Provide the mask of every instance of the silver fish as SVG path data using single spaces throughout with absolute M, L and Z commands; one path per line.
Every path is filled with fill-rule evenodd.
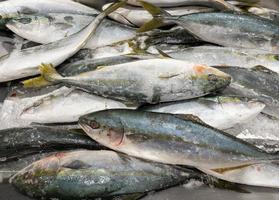
M 123 5 L 123 3 L 119 3 L 100 14 L 91 22 L 88 26 L 77 33 L 70 36 L 64 39 L 48 44 L 26 49 L 19 51 L 14 51 L 10 54 L 7 55 L 0 58 L 0 82 L 4 82 L 30 76 L 35 75 L 39 73 L 38 66 L 42 63 L 53 63 L 54 66 L 57 66 L 80 50 L 87 42 L 92 35 L 93 35 L 100 24 L 107 14 L 118 8 L 118 7 Z
M 173 16 L 161 9 L 151 4 L 144 2 L 142 2 L 143 7 L 151 13 L 154 17 L 153 21 L 148 22 L 139 29 L 139 31 L 146 31 L 161 26 L 166 22 L 172 22 L 180 25 L 197 37 L 204 41 L 224 46 L 233 47 L 248 48 L 265 50 L 269 52 L 278 53 L 279 51 L 279 24 L 271 20 L 248 14 L 227 12 L 219 12 L 197 13 L 180 16 Z
M 50 65 L 41 65 L 40 69 L 42 74 L 43 78 L 50 82 L 57 83 L 79 87 L 91 93 L 117 100 L 125 101 L 127 103 L 137 104 L 148 103 L 155 104 L 155 103 L 172 101 L 189 99 L 202 96 L 225 88 L 231 81 L 230 76 L 213 68 L 205 66 L 172 59 L 151 59 L 147 60 L 142 60 L 115 65 L 100 67 L 99 69 L 81 74 L 76 76 L 68 77 L 63 77 L 57 73 L 55 69 Z
M 260 65 L 278 73 L 279 73 L 279 54 L 273 54 L 263 51 L 251 49 L 235 48 L 228 47 L 206 46 L 200 46 L 196 47 L 191 47 L 174 51 L 169 52 L 166 54 L 175 59 L 186 60 L 190 62 L 199 62 L 206 65 L 211 66 L 236 66 L 240 67 L 251 68 Z
M 238 124 L 242 124 L 253 119 L 264 109 L 265 105 L 261 102 L 250 99 L 244 98 L 232 97 L 219 96 L 215 97 L 202 98 L 180 102 L 176 102 L 144 107 L 144 110 L 148 111 L 161 113 L 182 114 L 190 114 L 194 115 L 198 117 L 207 124 L 218 129 L 227 129 L 236 126 L 241 126 Z
M 116 11 L 112 12 L 109 16 L 110 17 L 118 22 L 132 26 L 136 26 L 140 27 L 141 26 L 145 23 L 151 20 L 152 20 L 152 15 L 142 8 L 130 6 L 126 6 L 126 7 L 121 8 Z M 200 7 L 188 6 L 186 7 L 180 7 L 166 8 L 166 11 L 172 15 L 179 16 L 193 13 L 204 12 L 209 12 L 214 10 L 210 8 Z M 111 5 L 111 3 L 110 3 L 103 6 L 103 10 L 107 8 L 107 7 Z
M 97 14 L 95 15 L 69 14 L 70 13 L 48 13 L 45 15 L 22 15 L 9 21 L 6 25 L 9 29 L 18 35 L 28 40 L 39 43 L 45 44 L 57 41 L 67 37 L 74 34 L 78 32 L 87 26 L 91 22 L 96 18 Z M 131 28 L 110 20 L 104 19 L 102 23 L 96 31 L 90 38 L 87 43 L 83 48 L 87 48 L 94 49 L 98 47 L 109 45 L 123 40 L 127 40 L 134 37 L 136 35 L 136 31 Z M 112 31 L 116 34 L 111 35 Z

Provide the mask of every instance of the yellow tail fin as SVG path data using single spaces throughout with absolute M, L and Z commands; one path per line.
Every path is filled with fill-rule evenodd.
M 41 64 L 39 68 L 40 71 L 43 78 L 48 81 L 51 82 L 57 82 L 58 80 L 58 83 L 60 79 L 63 79 L 63 77 L 57 72 L 52 64 Z
M 25 89 L 26 88 L 39 88 L 51 85 L 51 82 L 50 82 L 46 80 L 41 76 L 34 78 L 23 81 L 22 82 L 22 83 Z
M 146 23 L 137 30 L 139 32 L 144 32 L 152 30 L 156 28 L 158 28 L 164 25 L 165 24 L 163 20 L 165 16 L 171 16 L 169 13 L 162 9 L 150 3 L 144 1 L 140 1 L 141 4 L 143 8 L 149 12 L 153 17 L 154 18 L 150 21 Z

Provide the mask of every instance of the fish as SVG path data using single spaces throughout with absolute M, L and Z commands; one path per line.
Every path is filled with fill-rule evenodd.
M 6 162 L 10 160 L 14 160 L 24 156 L 37 153 L 57 150 L 76 149 L 80 148 L 89 149 L 93 149 L 98 150 L 104 148 L 94 141 L 84 133 L 82 131 L 78 132 L 74 130 L 69 130 L 50 127 L 44 126 L 31 126 L 29 127 L 25 127 L 15 128 L 0 130 L 0 139 L 1 143 L 0 148 L 0 152 L 1 162 Z
M 197 99 L 190 100 L 178 102 L 174 102 L 144 107 L 143 110 L 153 112 L 159 113 L 182 114 L 190 114 L 199 117 L 202 121 L 211 126 L 218 129 L 222 129 L 222 130 L 231 128 L 235 126 L 237 127 L 257 117 L 264 108 L 265 106 L 264 104 L 256 100 L 245 98 L 222 96 L 218 96 L 214 97 L 204 97 Z
M 111 151 L 91 151 L 79 150 L 55 154 L 38 161 L 25 168 L 11 178 L 9 182 L 21 192 L 33 198 L 47 198 L 70 199 L 82 199 L 105 198 L 127 194 L 142 193 L 146 193 L 150 191 L 158 190 L 179 184 L 192 177 L 198 176 L 198 173 L 194 173 L 190 170 L 186 170 L 172 166 L 165 165 L 141 160 Z
M 139 27 L 143 25 L 145 23 L 151 20 L 152 20 L 152 15 L 151 15 L 145 10 L 139 7 L 129 6 L 125 6 L 113 12 L 109 15 L 109 17 L 123 24 L 125 24 L 134 27 Z M 174 15 L 179 16 L 193 13 L 204 12 L 209 12 L 215 10 L 211 8 L 210 8 L 194 6 L 187 6 L 183 7 L 174 7 L 166 8 L 166 11 L 172 15 Z M 108 3 L 103 6 L 103 10 L 105 9 L 113 3 Z
M 212 174 L 212 170 L 208 172 L 210 173 L 216 177 L 230 182 L 242 184 L 253 186 L 257 186 L 275 188 L 279 188 L 279 183 L 278 178 L 279 167 L 277 164 L 267 163 L 260 163 L 262 164 L 257 164 L 238 169 L 238 168 L 229 171 L 225 171 L 225 172 L 221 174 L 219 173 Z
M 168 7 L 187 6 L 204 6 L 221 10 L 238 10 L 236 7 L 231 4 L 226 2 L 227 1 L 219 0 L 176 0 L 169 2 L 171 1 L 165 0 L 147 0 L 144 2 L 147 2 L 153 4 L 157 6 L 164 7 Z M 127 0 L 128 4 L 139 6 L 141 6 L 141 2 L 143 1 L 135 0 Z
M 279 12 L 276 10 L 271 9 L 267 8 L 259 7 L 255 7 L 251 6 L 253 7 L 248 7 L 247 10 L 249 12 L 259 16 L 265 18 L 278 22 L 279 22 Z
M 14 160 L 11 160 L 7 162 L 0 162 L 0 183 L 9 183 L 9 179 L 14 175 L 20 171 L 22 169 L 26 167 L 34 162 L 43 158 L 49 156 L 53 154 L 58 153 L 58 150 L 57 152 L 53 151 L 54 152 L 41 152 L 36 154 L 28 155 L 25 156 Z
M 6 27 L 18 35 L 28 40 L 38 43 L 42 44 L 46 44 L 60 40 L 65 38 L 78 32 L 84 28 L 97 17 L 98 14 L 92 15 L 73 14 L 65 13 L 48 13 L 45 15 L 22 15 L 9 21 L 6 25 Z M 94 34 L 90 38 L 87 43 L 83 48 L 95 49 L 96 48 L 112 44 L 123 40 L 127 40 L 134 37 L 136 34 L 136 30 L 132 28 L 128 27 L 116 22 L 106 19 L 105 18 L 99 27 Z M 111 32 L 112 31 L 115 33 L 112 38 Z M 51 32 L 53 34 L 48 34 Z
M 278 155 L 274 154 L 269 154 L 243 141 L 224 132 L 207 125 L 195 116 L 191 115 L 176 115 L 161 113 L 155 113 L 143 111 L 136 111 L 116 109 L 92 113 L 81 117 L 79 120 L 79 124 L 90 137 L 99 143 L 111 149 L 136 157 L 162 163 L 176 165 L 185 165 L 195 167 L 201 170 L 211 171 L 222 174 L 223 171 L 227 171 L 242 167 L 260 163 L 269 163 L 274 162 L 278 159 Z
M 201 46 L 184 48 L 173 51 L 168 52 L 167 55 L 172 58 L 182 60 L 186 60 L 190 62 L 199 62 L 206 65 L 211 66 L 234 66 L 248 68 L 252 68 L 260 65 L 265 67 L 275 72 L 279 73 L 279 66 L 278 68 L 279 60 L 279 54 L 268 53 L 264 51 L 260 51 L 256 49 L 249 49 L 226 47 L 210 46 Z
M 125 102 L 128 105 L 140 105 L 145 103 L 156 104 L 156 103 L 190 99 L 202 96 L 223 89 L 230 84 L 231 78 L 230 76 L 213 68 L 201 65 L 170 59 L 150 59 L 148 60 L 142 60 L 116 65 L 100 67 L 96 70 L 89 72 L 83 73 L 77 76 L 67 77 L 63 77 L 50 65 L 41 65 L 40 69 L 43 78 L 50 82 L 58 84 L 59 83 L 70 86 L 75 86 L 93 94 Z
M 91 112 L 115 108 L 132 109 L 136 109 L 137 107 L 128 106 L 123 103 L 94 95 L 89 94 L 76 88 L 60 87 L 61 88 L 54 89 L 44 94 L 38 94 L 36 93 L 32 96 L 20 96 L 10 97 L 5 100 L 3 107 L 2 113 L 0 117 L 2 123 L 7 122 L 2 127 L 2 128 L 8 125 L 13 127 L 22 126 L 34 123 L 42 123 L 46 124 L 51 123 L 64 123 L 77 122 L 80 116 L 87 114 Z M 25 92 L 29 92 L 28 90 Z
M 78 56 L 74 58 L 71 58 L 68 63 L 63 64 L 58 67 L 57 70 L 62 76 L 73 76 L 78 75 L 82 73 L 91 71 L 95 70 L 100 66 L 105 66 L 114 65 L 131 62 L 134 61 L 139 60 L 139 58 L 128 56 L 122 55 L 124 56 L 116 56 L 101 58 L 97 59 L 91 58 L 79 59 Z
M 219 12 L 197 13 L 180 16 L 173 16 L 161 9 L 147 2 L 141 2 L 144 8 L 152 14 L 154 18 L 153 20 L 143 25 L 138 31 L 142 32 L 159 27 L 166 22 L 172 22 L 178 24 L 200 39 L 207 42 L 223 46 L 232 47 L 258 49 L 264 50 L 271 53 L 278 53 L 279 46 L 278 42 L 279 34 L 279 24 L 271 20 L 259 17 L 254 15 L 236 12 Z
M 0 57 L 1 57 L 11 52 L 15 49 L 15 43 L 13 38 L 8 37 L 0 35 Z
M 256 66 L 252 68 L 247 68 L 223 66 L 214 66 L 218 69 L 224 72 L 231 75 L 233 80 L 231 85 L 223 91 L 222 91 L 224 95 L 233 95 L 246 97 L 258 99 L 258 100 L 263 102 L 266 106 L 263 112 L 269 115 L 279 118 L 279 77 L 277 73 L 266 68 L 262 66 Z
M 122 2 L 116 4 L 100 14 L 85 28 L 78 32 L 64 39 L 55 42 L 26 49 L 18 51 L 14 51 L 10 54 L 7 55 L 0 58 L 0 82 L 5 82 L 26 77 L 38 74 L 39 73 L 38 66 L 42 63 L 53 63 L 54 66 L 57 66 L 80 50 L 87 42 L 92 35 L 93 35 L 100 24 L 107 14 L 111 12 L 126 3 Z
M 73 1 L 63 0 L 27 0 L 29 1 L 21 0 L 6 0 L 8 1 L 4 1 L 0 2 L 0 17 L 1 15 L 0 26 L 2 27 L 11 19 L 15 18 L 21 14 L 46 14 L 50 12 L 63 13 L 82 14 L 87 15 L 94 14 L 98 14 L 99 11 L 81 4 Z
M 257 142 L 258 146 L 261 144 L 263 144 L 265 140 L 268 141 L 277 141 L 278 144 L 279 138 L 278 130 L 279 128 L 279 119 L 275 117 L 271 116 L 267 114 L 262 113 L 258 115 L 253 119 L 252 120 L 237 126 L 224 130 L 228 133 L 245 140 L 261 140 L 261 143 Z M 270 146 L 272 145 L 267 145 Z

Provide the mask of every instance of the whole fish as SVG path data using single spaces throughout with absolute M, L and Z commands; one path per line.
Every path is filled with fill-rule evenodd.
M 231 128 L 235 126 L 239 126 L 244 123 L 253 119 L 264 109 L 265 105 L 263 103 L 251 99 L 234 97 L 218 96 L 216 97 L 212 97 L 202 98 L 191 100 L 179 102 L 175 102 L 162 104 L 151 106 L 147 106 L 143 109 L 147 111 L 162 113 L 179 114 L 190 114 L 198 117 L 204 122 L 209 125 L 218 129 L 226 129 Z
M 180 168 L 145 161 L 130 157 L 111 151 L 73 151 L 71 152 L 59 153 L 36 162 L 30 165 L 11 178 L 11 183 L 20 191 L 34 198 L 47 198 L 70 199 L 87 199 L 111 197 L 125 194 L 142 193 L 146 193 L 150 191 L 162 189 L 179 184 L 188 179 L 199 175 L 189 170 L 183 170 Z
M 34 96 L 22 96 L 10 97 L 5 100 L 2 112 L 2 116 L 0 117 L 1 121 L 14 126 L 20 126 L 27 125 L 32 123 L 58 123 L 77 122 L 80 116 L 93 112 L 102 110 L 115 108 L 132 109 L 136 109 L 136 107 L 128 107 L 124 104 L 120 102 L 89 94 L 83 91 L 72 88 L 62 87 L 43 94 L 34 94 Z
M 225 1 L 221 0 L 175 0 L 171 1 L 165 0 L 147 0 L 145 1 L 153 4 L 157 6 L 163 7 L 167 7 L 186 6 L 205 6 L 218 9 L 221 10 L 238 10 L 236 7 L 231 4 L 230 4 Z M 128 3 L 132 5 L 141 6 L 141 2 L 143 1 L 135 0 L 128 0 Z
M 261 66 L 257 66 L 252 68 L 230 67 L 226 66 L 224 67 L 216 67 L 220 70 L 232 76 L 233 82 L 224 92 L 224 94 L 229 95 L 245 96 L 246 97 L 258 99 L 258 100 L 263 102 L 266 106 L 263 112 L 275 117 L 279 118 L 279 78 L 278 73 L 272 71 L 266 68 Z
M 271 54 L 264 51 L 260 51 L 252 49 L 233 48 L 229 47 L 205 46 L 198 46 L 196 47 L 191 47 L 177 50 L 172 52 L 169 52 L 166 54 L 175 59 L 184 60 L 191 62 L 199 62 L 206 65 L 211 66 L 236 66 L 240 67 L 251 68 L 256 66 L 261 65 L 275 72 L 279 73 L 279 54 Z
M 113 12 L 108 16 L 115 20 L 119 22 L 127 25 L 140 27 L 141 26 L 145 23 L 151 20 L 152 20 L 152 15 L 145 10 L 141 8 L 132 6 L 126 6 L 121 8 L 116 11 Z M 179 16 L 193 13 L 204 12 L 209 12 L 214 10 L 210 8 L 202 7 L 186 6 L 184 7 L 176 7 L 166 8 L 166 11 L 172 15 Z M 103 10 L 105 9 L 113 3 L 110 3 L 103 6 Z
M 97 150 L 102 148 L 102 146 L 95 142 L 84 133 L 80 133 L 72 130 L 59 129 L 50 127 L 38 126 L 33 127 L 19 128 L 0 130 L 0 139 L 1 143 L 0 148 L 0 152 L 1 162 L 5 162 L 10 160 L 19 158 L 26 155 L 37 153 L 43 151 L 73 149 L 81 148 L 90 149 L 95 149 Z
M 39 74 L 38 67 L 41 63 L 53 63 L 54 67 L 60 64 L 65 60 L 73 55 L 83 47 L 94 33 L 99 25 L 106 16 L 108 14 L 124 4 L 124 1 L 109 8 L 105 11 L 98 15 L 88 26 L 77 33 L 70 36 L 64 39 L 48 44 L 26 49 L 19 51 L 14 51 L 10 54 L 7 55 L 0 58 L 0 82 L 4 82 L 34 75 Z
M 28 40 L 39 43 L 45 44 L 57 41 L 67 37 L 74 34 L 78 32 L 87 26 L 91 22 L 96 18 L 97 14 L 93 15 L 70 14 L 68 13 L 49 13 L 46 15 L 22 15 L 9 21 L 6 25 L 9 29 L 18 35 Z M 102 23 L 96 31 L 96 32 L 88 41 L 84 48 L 88 48 L 93 49 L 103 46 L 113 44 L 113 43 L 132 38 L 136 35 L 136 31 L 131 28 L 110 20 L 104 19 Z M 111 35 L 111 31 L 115 33 L 114 35 Z M 53 34 L 48 34 L 51 32 Z
M 180 25 L 197 37 L 202 40 L 208 42 L 224 46 L 245 48 L 260 49 L 275 53 L 279 53 L 279 24 L 271 20 L 248 14 L 227 12 L 219 12 L 197 13 L 180 16 L 173 16 L 163 10 L 143 1 L 142 4 L 146 10 L 150 12 L 154 17 L 153 21 L 148 22 L 139 29 L 139 31 L 146 31 L 160 26 L 166 22 L 172 22 Z
M 102 111 L 86 115 L 80 118 L 79 123 L 86 133 L 93 139 L 103 145 L 114 150 L 125 153 L 129 155 L 167 164 L 194 166 L 202 170 L 213 171 L 213 174 L 231 170 L 248 166 L 253 164 L 273 162 L 278 160 L 278 155 L 270 154 L 266 153 L 251 145 L 239 139 L 219 130 L 213 128 L 197 120 L 194 116 L 180 115 L 176 115 L 138 111 L 124 110 L 111 110 L 107 111 Z
M 73 1 L 63 0 L 27 0 L 29 1 L 23 0 L 8 0 L 0 2 L 0 15 L 1 17 L 0 22 L 0 26 L 4 26 L 9 19 L 16 17 L 21 14 L 46 14 L 50 12 L 62 13 L 83 14 L 96 14 L 99 12 L 98 11 L 94 9 Z
M 206 95 L 223 89 L 230 84 L 230 76 L 215 69 L 210 67 L 199 65 L 171 59 L 150 59 L 148 60 L 142 60 L 116 65 L 106 66 L 90 72 L 83 73 L 79 75 L 70 77 L 63 77 L 57 73 L 51 65 L 41 65 L 40 69 L 43 77 L 48 81 L 56 83 L 61 83 L 67 85 L 76 86 L 91 93 L 112 99 L 124 101 L 127 104 L 140 104 L 149 103 L 153 104 L 161 102 L 165 102 L 189 99 Z

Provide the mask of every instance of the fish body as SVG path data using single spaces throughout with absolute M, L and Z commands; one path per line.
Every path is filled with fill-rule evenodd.
M 60 129 L 48 127 L 40 126 L 33 126 L 35 127 L 15 128 L 9 129 L 5 129 L 0 131 L 0 138 L 1 142 L 0 149 L 0 153 L 1 161 L 4 162 L 22 157 L 26 155 L 33 154 L 45 151 L 65 149 L 75 149 L 79 148 L 92 149 L 101 149 L 101 145 L 98 144 L 90 139 L 86 134 L 77 132 L 72 130 Z
M 36 42 L 41 44 L 45 44 L 57 41 L 65 38 L 78 32 L 87 26 L 91 22 L 96 18 L 97 14 L 91 15 L 74 14 L 66 13 L 48 13 L 45 15 L 22 15 L 9 21 L 6 26 L 15 33 L 20 36 L 31 41 Z M 110 20 L 104 18 L 104 20 L 97 30 L 95 34 L 91 36 L 84 48 L 94 49 L 98 47 L 109 45 L 123 40 L 127 40 L 134 37 L 136 35 L 136 31 L 131 28 Z M 115 34 L 112 36 L 111 34 L 112 30 Z M 51 32 L 53 34 L 48 34 Z
M 42 63 L 51 63 L 55 66 L 57 66 L 80 50 L 87 42 L 94 33 L 99 25 L 108 13 L 112 11 L 122 4 L 118 4 L 114 7 L 98 15 L 87 27 L 76 33 L 64 39 L 55 42 L 26 49 L 18 51 L 14 51 L 10 54 L 7 55 L 0 58 L 0 82 L 4 82 L 30 76 L 35 75 L 39 72 L 37 67 Z
M 7 1 L 2 1 L 0 4 L 0 13 L 1 19 L 0 23 L 3 27 L 7 22 L 8 20 L 18 16 L 20 14 L 46 14 L 50 12 L 64 13 L 81 14 L 96 14 L 99 12 L 98 11 L 92 8 L 83 5 L 73 1 L 63 0 L 27 0 L 29 1 L 21 0 L 9 0 Z
M 111 151 L 73 151 L 71 152 L 59 153 L 36 162 L 30 165 L 12 177 L 11 182 L 18 190 L 34 198 L 48 198 L 71 199 L 86 199 L 111 197 L 125 194 L 144 193 L 165 188 L 176 185 L 184 181 L 193 176 L 193 172 L 178 169 L 175 167 L 145 161 L 130 157 Z
M 253 119 L 263 110 L 265 106 L 263 103 L 255 101 L 251 99 L 232 97 L 218 96 L 214 97 L 202 98 L 179 102 L 175 102 L 145 107 L 144 110 L 154 112 L 163 113 L 180 114 L 184 115 L 189 114 L 199 117 L 202 121 L 209 125 L 218 129 L 225 129 L 234 127 L 244 123 Z
M 155 5 L 161 7 L 167 7 L 186 6 L 205 6 L 218 9 L 221 10 L 236 10 L 238 9 L 231 4 L 230 4 L 222 0 L 176 0 L 169 2 L 171 1 L 165 0 L 148 0 L 144 1 Z M 135 0 L 128 0 L 128 3 L 132 5 L 141 6 L 141 1 Z
M 167 164 L 182 165 L 187 165 L 197 167 L 200 169 L 207 169 L 218 173 L 235 168 L 240 168 L 247 165 L 269 162 L 268 159 L 278 159 L 277 155 L 268 154 L 241 140 L 223 132 L 196 121 L 192 117 L 158 113 L 154 113 L 139 111 L 117 110 L 110 110 L 93 113 L 80 118 L 79 123 L 84 130 L 92 139 L 109 148 L 129 155 Z
M 15 47 L 15 43 L 13 38 L 2 36 L 0 34 L 0 57 L 1 57 L 11 52 L 12 52 Z
M 180 16 L 173 16 L 162 10 L 146 2 L 142 2 L 143 6 L 154 16 L 154 20 L 152 22 L 148 22 L 140 28 L 140 31 L 145 31 L 160 26 L 166 22 L 172 22 L 178 24 L 202 40 L 208 42 L 224 46 L 231 47 L 258 49 L 265 50 L 269 52 L 278 53 L 279 24 L 270 20 L 253 15 L 231 12 L 219 12 L 197 13 Z
M 145 23 L 151 20 L 152 20 L 152 15 L 142 8 L 130 6 L 126 6 L 115 11 L 108 16 L 121 23 L 126 24 L 132 26 L 136 26 L 140 27 L 141 26 Z M 179 16 L 193 13 L 202 12 L 206 12 L 213 11 L 213 9 L 209 8 L 201 7 L 187 6 L 185 7 L 180 7 L 166 8 L 166 11 L 172 15 Z M 111 3 L 110 3 L 103 6 L 103 10 L 107 8 L 107 7 L 111 5 Z
M 279 77 L 277 73 L 266 68 L 262 66 L 257 66 L 249 69 L 248 68 L 234 67 L 216 67 L 220 70 L 231 75 L 233 80 L 231 85 L 224 91 L 225 94 L 243 96 L 257 99 L 262 102 L 266 104 L 266 106 L 263 112 L 275 117 L 279 118 L 279 86 L 278 88 L 279 82 Z
M 137 107 L 128 107 L 124 104 L 120 102 L 89 94 L 83 91 L 71 88 L 63 87 L 61 88 L 55 89 L 45 94 L 34 94 L 34 96 L 26 97 L 11 97 L 7 99 L 4 103 L 3 110 L 1 117 L 2 121 L 14 126 L 20 126 L 29 124 L 34 123 L 60 123 L 77 122 L 80 116 L 84 115 L 91 112 L 108 109 L 117 108 L 130 109 L 134 109 Z
M 267 141 L 277 141 L 278 144 L 279 136 L 278 130 L 279 128 L 279 120 L 276 118 L 263 113 L 262 113 L 257 116 L 257 117 L 250 121 L 242 124 L 238 126 L 236 126 L 226 130 L 226 132 L 227 132 L 239 138 L 246 140 L 253 140 L 253 139 L 257 140 L 261 140 L 262 142 L 257 142 L 257 146 L 261 145 L 261 143 L 264 143 L 265 139 Z M 273 145 L 268 145 L 271 146 Z
M 150 103 L 152 104 L 164 102 L 189 99 L 205 95 L 222 89 L 230 83 L 230 77 L 226 74 L 212 68 L 208 67 L 171 59 L 150 59 L 148 60 L 141 60 L 122 64 L 103 67 L 96 70 L 71 77 L 63 77 L 58 74 L 53 67 L 46 65 L 41 65 L 41 71 L 43 76 L 47 81 L 75 86 L 83 89 L 97 95 L 123 101 L 134 104 Z
M 190 62 L 199 62 L 206 65 L 211 66 L 236 66 L 240 67 L 251 68 L 260 65 L 278 73 L 279 73 L 279 68 L 278 66 L 279 62 L 279 58 L 278 54 L 271 54 L 267 52 L 251 49 L 246 49 L 226 47 L 208 46 L 199 46 L 195 47 L 191 47 L 170 52 L 167 53 L 169 56 L 175 59 L 186 60 Z

